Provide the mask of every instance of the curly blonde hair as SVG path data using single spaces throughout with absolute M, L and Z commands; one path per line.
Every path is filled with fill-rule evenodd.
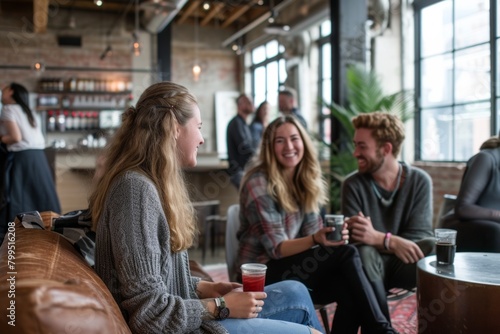
M 320 206 L 327 203 L 327 184 L 323 177 L 316 150 L 311 140 L 306 131 L 295 116 L 289 115 L 285 115 L 277 118 L 267 126 L 264 132 L 259 153 L 251 161 L 247 170 L 242 180 L 243 185 L 254 173 L 261 172 L 267 176 L 268 182 L 267 191 L 280 205 L 286 212 L 296 212 L 299 208 L 307 212 L 319 212 Z M 304 145 L 304 154 L 302 159 L 296 168 L 292 183 L 284 177 L 283 167 L 277 160 L 274 150 L 274 141 L 277 129 L 281 126 L 287 123 L 294 125 L 298 130 Z
M 370 129 L 373 137 L 377 143 L 378 147 L 381 147 L 384 143 L 389 142 L 392 144 L 392 153 L 394 157 L 397 157 L 401 149 L 401 146 L 405 138 L 404 125 L 398 117 L 392 114 L 379 112 L 372 113 L 368 113 L 359 115 L 351 120 L 356 130 L 362 128 Z
M 130 106 L 122 117 L 122 124 L 115 134 L 105 152 L 105 170 L 89 199 L 89 205 L 95 230 L 103 210 L 108 190 L 115 179 L 127 171 L 136 171 L 144 174 L 154 183 L 159 194 L 168 223 L 171 235 L 171 248 L 174 252 L 184 250 L 192 246 L 196 231 L 196 224 L 194 210 L 191 203 L 178 157 L 175 136 L 177 126 L 184 126 L 193 116 L 193 105 L 197 104 L 196 98 L 183 86 L 170 82 L 161 82 L 152 85 L 144 91 L 137 103 L 136 107 Z

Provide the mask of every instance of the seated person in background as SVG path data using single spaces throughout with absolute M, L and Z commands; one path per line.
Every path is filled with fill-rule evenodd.
M 434 251 L 434 242 L 432 224 L 432 184 L 430 176 L 424 171 L 397 160 L 404 137 L 404 125 L 395 115 L 377 112 L 359 115 L 351 121 L 355 128 L 354 140 L 355 149 L 353 153 L 358 162 L 358 170 L 345 180 L 342 187 L 342 213 L 348 218 L 347 222 L 351 237 L 358 247 L 364 269 L 373 287 L 381 305 L 386 305 L 387 290 L 394 288 L 413 289 L 416 285 L 416 262 Z M 383 312 L 387 315 L 390 311 L 386 308 Z
M 242 292 L 240 283 L 202 281 L 190 275 L 187 249 L 192 246 L 196 227 L 194 213 L 182 173 L 182 167 L 195 167 L 198 147 L 204 143 L 201 133 L 201 115 L 195 98 L 185 87 L 169 82 L 162 82 L 150 86 L 140 97 L 136 107 L 130 106 L 123 115 L 123 122 L 110 143 L 105 154 L 103 173 L 90 198 L 90 209 L 96 233 L 95 269 L 113 295 L 133 333 L 232 333 L 256 331 L 270 333 L 319 333 L 321 326 L 306 288 L 298 282 L 286 281 L 269 287 L 263 292 Z
M 253 139 L 255 150 L 259 147 L 262 136 L 263 131 L 267 126 L 269 122 L 270 112 L 270 106 L 269 102 L 265 101 L 260 104 L 255 113 L 255 117 L 250 125 L 250 128 Z
M 500 138 L 494 136 L 481 145 L 480 151 L 467 162 L 459 193 L 456 200 L 454 211 L 444 217 L 442 223 L 443 228 L 457 229 L 457 251 L 500 252 Z
M 327 234 L 332 231 L 333 227 L 323 227 L 318 208 L 327 201 L 327 189 L 312 141 L 296 117 L 289 115 L 278 117 L 265 129 L 259 154 L 250 164 L 243 178 L 240 193 L 240 229 L 237 234 L 240 244 L 236 268 L 247 261 L 267 264 L 266 285 L 288 279 L 301 281 L 307 286 L 314 302 L 320 304 L 338 302 L 332 328 L 332 333 L 355 334 L 361 324 L 364 333 L 394 333 L 389 321 L 383 314 L 370 285 L 363 271 L 357 250 L 353 245 L 344 245 L 348 237 L 347 230 L 343 230 L 343 240 L 331 241 L 327 239 Z

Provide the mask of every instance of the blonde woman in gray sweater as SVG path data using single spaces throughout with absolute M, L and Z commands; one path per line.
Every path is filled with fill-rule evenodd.
M 265 292 L 242 292 L 240 284 L 227 282 L 207 282 L 191 276 L 189 270 L 187 249 L 192 246 L 196 230 L 194 213 L 184 181 L 182 168 L 195 166 L 198 147 L 203 144 L 201 114 L 195 98 L 185 87 L 169 82 L 162 82 L 150 86 L 140 97 L 136 107 L 130 107 L 123 115 L 123 122 L 106 150 L 104 172 L 90 198 L 90 207 L 96 233 L 96 270 L 114 296 L 133 333 L 238 333 L 242 332 L 319 333 L 320 325 L 306 288 L 297 281 L 285 281 L 266 287 Z

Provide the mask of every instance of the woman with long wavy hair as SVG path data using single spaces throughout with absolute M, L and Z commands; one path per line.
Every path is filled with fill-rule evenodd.
M 161 82 L 148 87 L 138 100 L 136 107 L 131 106 L 123 115 L 123 121 L 105 152 L 103 171 L 90 198 L 90 208 L 96 233 L 95 268 L 115 298 L 133 333 L 241 333 L 254 331 L 284 333 L 320 333 L 316 330 L 321 328 L 312 303 L 303 284 L 296 282 L 281 282 L 261 292 L 242 292 L 240 283 L 203 281 L 190 275 L 187 249 L 193 245 L 196 228 L 194 212 L 185 183 L 182 168 L 195 166 L 198 147 L 203 144 L 201 114 L 195 98 L 185 87 L 169 82 Z
M 348 233 L 345 223 L 342 233 L 343 237 L 342 241 L 330 241 L 327 236 L 334 228 L 323 226 L 319 207 L 327 202 L 327 187 L 324 181 L 314 145 L 298 119 L 290 115 L 278 118 L 269 124 L 264 132 L 259 155 L 252 160 L 243 178 L 240 193 L 240 229 L 237 234 L 240 244 L 237 268 L 243 263 L 258 262 L 267 264 L 266 285 L 288 279 L 300 281 L 306 285 L 314 302 L 319 304 L 338 303 L 332 327 L 332 333 L 357 333 L 360 325 L 363 329 L 363 333 L 394 333 L 389 320 L 385 318 L 363 270 L 357 249 L 351 245 L 347 245 Z

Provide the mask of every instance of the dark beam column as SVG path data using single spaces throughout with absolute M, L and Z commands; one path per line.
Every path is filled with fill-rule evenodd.
M 171 48 L 172 37 L 171 24 L 168 24 L 162 31 L 157 34 L 157 47 L 158 75 L 160 81 L 171 81 L 171 58 L 172 46 Z
M 367 18 L 367 0 L 330 0 L 332 32 L 331 36 L 332 54 L 332 101 L 340 105 L 345 105 L 347 93 L 346 74 L 347 67 L 352 63 L 366 63 L 366 34 L 365 25 Z M 341 128 L 338 122 L 332 119 L 332 142 L 340 144 L 341 138 Z
M 366 63 L 366 34 L 365 25 L 367 18 L 367 0 L 330 0 L 332 31 L 331 37 L 332 53 L 332 101 L 345 106 L 346 94 L 346 70 L 349 64 Z
M 332 47 L 332 101 L 340 105 L 345 106 L 347 97 L 347 84 L 346 71 L 349 65 L 356 63 L 366 63 L 366 34 L 365 25 L 367 18 L 367 0 L 330 0 L 330 9 L 332 31 L 330 39 Z M 341 125 L 336 119 L 332 118 L 331 123 L 331 142 L 337 145 L 341 150 L 346 148 L 344 143 L 350 142 L 353 138 L 347 138 L 346 134 L 343 133 Z M 331 199 L 330 206 L 330 210 L 332 213 L 340 211 L 339 202 L 337 196 L 340 196 L 340 182 L 332 178 L 332 194 L 337 200 Z M 335 159 L 333 148 L 332 144 L 332 159 Z

